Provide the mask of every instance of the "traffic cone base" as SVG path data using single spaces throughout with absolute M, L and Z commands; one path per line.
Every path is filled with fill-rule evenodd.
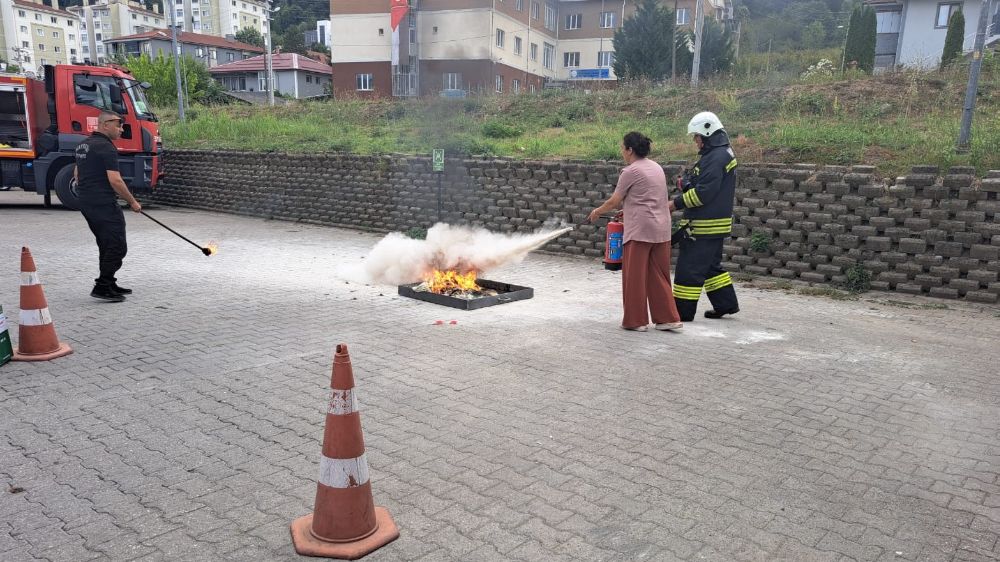
M 349 560 L 355 560 L 361 558 L 398 538 L 399 534 L 398 528 L 387 509 L 380 507 L 375 507 L 376 526 L 373 532 L 367 536 L 350 542 L 332 542 L 318 538 L 312 533 L 313 519 L 313 514 L 300 517 L 291 523 L 291 534 L 294 547 L 298 555 Z
M 56 350 L 51 352 L 39 354 L 21 354 L 18 347 L 14 347 L 13 361 L 46 361 L 67 355 L 72 353 L 72 349 L 66 344 L 58 341 L 58 346 Z

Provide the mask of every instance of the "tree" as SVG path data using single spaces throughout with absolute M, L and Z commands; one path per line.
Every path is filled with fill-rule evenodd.
M 307 24 L 302 23 L 288 28 L 282 35 L 276 39 L 282 53 L 297 53 L 302 55 L 306 55 L 307 48 L 304 35 Z
M 255 28 L 249 27 L 244 27 L 235 34 L 235 40 L 262 48 L 265 48 L 265 39 L 261 32 Z
M 853 62 L 858 68 L 866 72 L 871 73 L 874 67 L 877 24 L 875 10 L 866 5 L 860 5 L 852 11 L 845 47 L 843 62 L 844 71 L 850 67 Z
M 732 34 L 724 29 L 722 25 L 712 18 L 706 18 L 703 27 L 703 35 L 699 77 L 707 77 L 728 71 L 733 65 L 735 58 L 734 53 L 735 49 Z M 679 34 L 678 41 L 678 71 L 689 75 L 692 71 L 694 55 L 692 49 L 694 42 L 693 31 L 688 30 Z
M 177 103 L 177 91 L 173 57 L 166 57 L 161 53 L 154 57 L 146 55 L 125 57 L 120 55 L 115 57 L 115 61 L 129 69 L 131 74 L 140 82 L 149 82 L 151 86 L 145 93 L 148 100 L 155 107 L 166 107 Z M 221 87 L 213 80 L 207 67 L 189 55 L 181 57 L 182 82 L 185 86 L 190 100 L 198 102 L 211 102 L 218 98 Z
M 965 32 L 965 19 L 961 10 L 957 10 L 951 17 L 949 22 L 940 66 L 942 70 L 958 59 L 962 52 Z
M 642 0 L 635 14 L 624 22 L 623 26 L 616 30 L 613 40 L 615 55 L 613 69 L 619 80 L 647 79 L 657 81 L 662 80 L 671 74 L 671 44 L 674 39 L 674 14 L 671 10 L 660 5 L 659 0 Z
M 858 64 L 860 69 L 869 74 L 873 72 L 874 68 L 877 38 L 877 18 L 875 10 L 869 6 L 865 4 L 862 14 L 862 34 L 860 38 L 861 49 Z

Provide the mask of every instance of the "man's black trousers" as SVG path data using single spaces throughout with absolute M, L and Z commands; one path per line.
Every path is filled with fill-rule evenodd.
M 730 274 L 722 266 L 723 248 L 724 238 L 685 238 L 680 241 L 680 251 L 675 269 L 673 290 L 677 307 L 682 321 L 688 322 L 694 319 L 699 299 L 703 289 L 707 294 L 716 312 L 729 313 L 738 310 L 738 302 Z
M 81 211 L 96 239 L 99 250 L 99 263 L 100 275 L 95 281 L 98 286 L 112 287 L 116 284 L 116 272 L 121 268 L 123 260 L 127 252 L 126 227 L 123 211 L 117 202 L 101 203 L 89 203 L 81 202 Z

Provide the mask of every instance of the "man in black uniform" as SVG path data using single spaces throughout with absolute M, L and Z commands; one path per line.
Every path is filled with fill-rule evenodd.
M 98 119 L 98 127 L 89 138 L 76 147 L 76 165 L 74 176 L 78 183 L 78 194 L 81 211 L 96 239 L 99 251 L 99 264 L 100 274 L 91 293 L 92 297 L 113 302 L 122 302 L 132 291 L 117 285 L 115 274 L 121 268 L 123 259 L 127 252 L 126 227 L 123 213 L 116 197 L 126 200 L 134 212 L 141 212 L 141 206 L 131 193 L 120 175 L 118 164 L 118 151 L 112 142 L 121 136 L 122 117 L 111 111 L 102 111 Z
M 699 149 L 700 159 L 682 181 L 682 193 L 671 201 L 669 210 L 684 210 L 684 217 L 680 224 L 680 252 L 676 266 L 673 290 L 677 307 L 683 322 L 693 321 L 702 289 L 706 292 L 714 308 L 704 313 L 706 318 L 716 319 L 739 312 L 739 305 L 730 274 L 722 268 L 723 242 L 732 232 L 737 160 L 721 121 L 712 112 L 701 112 L 689 122 L 688 129 Z

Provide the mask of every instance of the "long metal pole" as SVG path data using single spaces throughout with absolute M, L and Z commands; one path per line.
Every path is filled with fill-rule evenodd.
M 271 2 L 267 3 L 267 38 L 266 67 L 268 91 L 268 102 L 271 107 L 275 105 L 273 72 L 272 53 L 272 40 L 271 23 L 272 15 Z
M 697 0 L 696 5 L 695 38 L 694 55 L 691 80 L 691 84 L 693 88 L 697 88 L 699 84 L 699 80 L 701 57 L 704 16 L 704 11 L 702 8 L 702 0 Z
M 672 65 L 671 68 L 671 83 L 673 84 L 676 79 L 676 67 L 677 63 L 676 58 L 677 31 L 678 29 L 677 22 L 678 0 L 674 0 L 673 30 L 672 33 L 671 56 Z
M 991 0 L 982 0 L 980 16 L 970 70 L 960 131 L 956 147 L 956 153 L 966 153 L 970 150 L 971 138 L 971 129 L 976 103 L 976 95 L 978 88 L 978 82 L 982 64 L 983 52 L 990 13 Z
M 177 33 L 176 10 L 170 5 L 171 14 L 172 44 L 175 72 L 175 76 L 177 87 L 177 92 L 179 116 L 180 121 L 185 122 L 185 118 L 184 99 L 181 76 L 179 50 Z

